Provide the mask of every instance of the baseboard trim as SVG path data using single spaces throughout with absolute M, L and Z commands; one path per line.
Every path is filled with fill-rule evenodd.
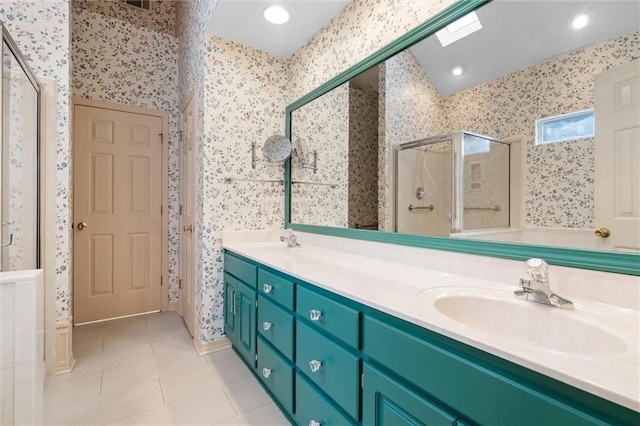
M 175 303 L 169 303 L 167 307 L 167 311 L 177 311 L 178 307 L 178 303 L 177 302 Z
M 203 355 L 211 353 L 231 347 L 231 343 L 229 339 L 225 338 L 212 342 L 207 342 L 205 343 L 201 342 L 199 338 L 196 335 L 194 338 L 194 345 L 199 355 Z
M 56 363 L 55 374 L 62 374 L 71 372 L 75 366 L 76 360 L 73 356 L 72 347 L 72 331 L 73 325 L 70 321 L 69 323 L 56 324 Z

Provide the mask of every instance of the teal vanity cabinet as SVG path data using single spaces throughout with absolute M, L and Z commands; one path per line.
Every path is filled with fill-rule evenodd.
M 256 340 L 256 300 L 257 266 L 238 257 L 226 253 L 224 257 L 225 264 L 224 283 L 224 330 L 236 349 L 245 359 L 247 363 L 255 368 Z
M 225 329 L 234 346 L 290 420 L 302 426 L 359 425 L 366 426 L 501 425 L 640 425 L 640 413 L 628 409 L 531 370 L 424 328 L 360 304 L 231 253 L 225 253 Z
M 261 266 L 258 270 L 258 299 L 257 320 L 258 337 L 257 374 L 263 384 L 269 390 L 286 412 L 291 416 L 294 411 L 294 378 L 295 374 L 294 357 L 295 316 L 293 312 L 295 284 L 292 279 L 281 274 L 270 271 Z
M 297 287 L 296 308 L 297 317 L 296 338 L 295 344 L 296 348 L 297 384 L 296 393 L 297 409 L 296 418 L 298 423 L 306 425 L 316 422 L 327 424 L 332 420 L 333 424 L 354 424 L 360 420 L 360 379 L 361 375 L 360 326 L 361 312 L 348 301 L 301 282 Z M 325 413 L 325 417 L 319 417 L 321 413 Z

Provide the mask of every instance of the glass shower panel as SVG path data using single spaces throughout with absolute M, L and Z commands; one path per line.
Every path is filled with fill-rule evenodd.
M 452 199 L 452 160 L 453 140 L 446 140 L 435 143 L 401 146 L 397 152 L 396 167 L 396 232 L 434 236 L 448 236 L 450 231 L 449 217 L 451 213 Z
M 0 166 L 1 170 L 1 195 L 2 247 L 0 259 L 0 270 L 7 271 L 14 270 L 35 269 L 37 265 L 38 210 L 37 206 L 38 188 L 37 156 L 38 136 L 38 93 L 6 42 L 2 43 L 2 145 Z
M 463 138 L 463 178 L 462 187 L 463 218 L 464 230 L 471 230 L 491 228 L 509 227 L 510 197 L 509 179 L 510 173 L 509 145 L 491 140 L 475 135 L 464 133 Z

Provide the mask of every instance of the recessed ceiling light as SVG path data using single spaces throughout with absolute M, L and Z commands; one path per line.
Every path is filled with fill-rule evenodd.
M 263 10 L 263 15 L 266 20 L 271 23 L 276 24 L 282 24 L 288 21 L 290 16 L 287 10 L 280 6 L 270 6 Z
M 436 33 L 437 38 L 443 47 L 455 42 L 483 28 L 475 12 L 470 12 L 470 13 L 460 18 Z
M 575 30 L 581 29 L 587 26 L 589 23 L 591 19 L 591 14 L 586 12 L 583 12 L 573 16 L 570 21 L 570 27 L 574 29 Z
M 451 73 L 455 76 L 461 76 L 464 72 L 465 70 L 463 66 L 462 65 L 458 65 L 454 67 L 453 66 Z

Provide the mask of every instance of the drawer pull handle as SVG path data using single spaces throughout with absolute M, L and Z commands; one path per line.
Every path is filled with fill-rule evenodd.
M 313 321 L 318 321 L 322 315 L 322 312 L 319 310 L 312 309 L 311 311 L 310 309 L 310 319 Z
M 266 321 L 262 324 L 264 332 L 265 331 L 267 331 L 274 325 L 271 323 Z
M 309 423 L 309 426 L 321 426 L 321 422 L 319 422 L 315 420 L 311 420 Z
M 263 368 L 262 373 L 263 377 L 265 378 L 269 378 L 272 373 L 272 370 L 268 368 Z
M 263 291 L 267 294 L 268 294 L 273 290 L 273 286 L 267 283 L 266 282 L 263 286 Z
M 312 373 L 314 373 L 318 371 L 322 365 L 322 362 L 314 359 L 315 360 L 313 360 L 309 362 L 309 366 L 311 370 Z

